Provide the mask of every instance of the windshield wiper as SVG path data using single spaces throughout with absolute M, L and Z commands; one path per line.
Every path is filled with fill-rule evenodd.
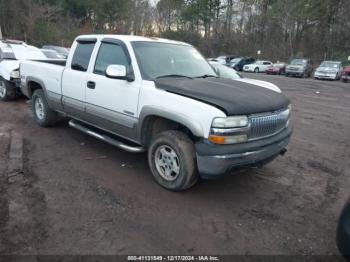
M 156 77 L 156 79 L 167 78 L 186 78 L 191 79 L 193 78 L 188 76 L 176 74 L 168 74 L 170 75 L 165 75 Z
M 212 78 L 213 77 L 218 78 L 218 76 L 214 75 L 207 74 L 200 76 L 194 78 L 205 78 L 203 79 L 208 78 Z

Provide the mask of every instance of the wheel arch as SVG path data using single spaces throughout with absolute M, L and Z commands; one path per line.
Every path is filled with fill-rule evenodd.
M 139 123 L 137 133 L 138 139 L 143 145 L 148 146 L 150 141 L 155 134 L 165 131 L 170 130 L 179 130 L 183 131 L 188 134 L 190 138 L 194 141 L 203 136 L 203 131 L 201 125 L 198 123 L 193 121 L 184 115 L 178 113 L 172 112 L 166 109 L 157 108 L 155 107 L 147 106 L 142 109 L 139 119 Z
M 36 89 L 41 89 L 43 90 L 46 97 L 47 99 L 47 95 L 45 86 L 42 80 L 32 77 L 27 77 L 26 82 L 26 96 L 27 94 L 28 98 L 31 98 Z

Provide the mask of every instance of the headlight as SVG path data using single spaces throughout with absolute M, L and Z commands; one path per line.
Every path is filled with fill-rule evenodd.
M 19 70 L 15 70 L 11 72 L 10 77 L 13 78 L 20 78 L 20 75 Z
M 215 118 L 212 124 L 212 129 L 211 134 L 208 139 L 211 142 L 217 144 L 230 144 L 243 143 L 248 141 L 248 137 L 246 133 L 245 135 L 243 129 L 248 128 L 249 121 L 247 116 L 236 116 L 232 117 L 220 118 Z
M 212 127 L 217 128 L 229 128 L 244 127 L 248 126 L 249 121 L 247 116 L 234 116 L 236 117 L 219 118 L 215 118 L 212 124 Z

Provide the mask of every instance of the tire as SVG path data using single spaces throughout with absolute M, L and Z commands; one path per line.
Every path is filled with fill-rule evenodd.
M 258 67 L 257 66 L 254 70 L 254 73 L 259 73 L 259 71 L 260 71 Z
M 32 97 L 32 109 L 35 121 L 36 121 L 39 126 L 46 127 L 52 126 L 56 123 L 58 119 L 58 115 L 55 111 L 51 110 L 48 104 L 44 93 L 42 89 L 37 89 L 34 93 Z
M 0 101 L 10 101 L 16 99 L 16 88 L 14 84 L 0 77 Z
M 159 134 L 153 138 L 148 151 L 148 161 L 151 172 L 156 182 L 163 187 L 171 191 L 178 192 L 186 190 L 193 186 L 198 181 L 198 177 L 195 148 L 193 143 L 185 133 L 178 131 L 166 131 Z M 166 172 L 167 170 L 171 171 Z
M 289 77 L 289 73 L 286 73 L 285 76 L 288 77 Z

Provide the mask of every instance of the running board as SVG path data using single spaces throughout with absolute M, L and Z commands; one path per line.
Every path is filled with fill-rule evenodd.
M 131 153 L 141 153 L 146 151 L 145 148 L 141 147 L 130 146 L 122 142 L 110 137 L 106 135 L 103 135 L 91 130 L 88 128 L 80 124 L 73 120 L 70 120 L 69 123 L 70 126 L 82 132 L 100 140 L 117 147 Z

